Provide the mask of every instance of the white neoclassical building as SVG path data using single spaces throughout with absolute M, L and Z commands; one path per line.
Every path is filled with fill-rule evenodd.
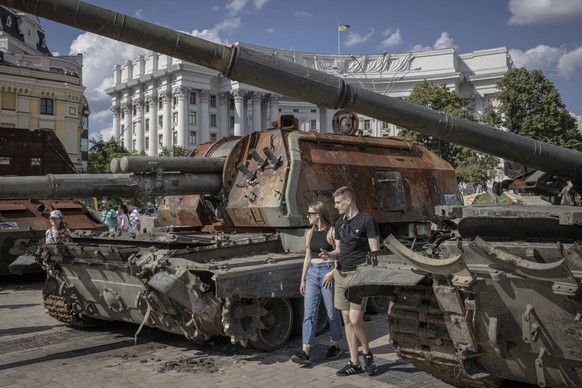
M 215 71 L 161 54 L 152 52 L 114 68 L 114 85 L 106 90 L 112 101 L 114 136 L 131 152 L 144 152 L 149 155 L 158 155 L 162 148 L 176 145 L 192 150 L 199 144 L 231 135 L 241 136 L 251 132 L 270 128 L 273 121 L 283 114 L 292 114 L 298 118 L 301 130 L 331 132 L 331 121 L 335 111 L 224 78 Z M 350 55 L 319 54 L 277 50 L 254 46 L 254 48 L 302 65 L 342 77 L 348 82 L 390 96 L 400 98 L 408 96 L 416 84 L 425 80 L 448 88 L 472 100 L 475 107 L 475 115 L 479 116 L 487 105 L 494 103 L 496 84 L 513 64 L 505 47 L 459 54 L 453 49 L 397 54 Z M 359 128 L 368 136 L 390 136 L 398 134 L 395 125 L 361 115 Z

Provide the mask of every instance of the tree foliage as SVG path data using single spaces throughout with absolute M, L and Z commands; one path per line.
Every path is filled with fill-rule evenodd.
M 88 173 L 110 173 L 110 163 L 113 158 L 119 158 L 130 154 L 127 150 L 112 137 L 110 140 L 106 141 L 100 135 L 99 139 L 91 138 L 90 142 L 92 145 L 89 151 L 88 162 Z
M 401 127 L 400 135 L 417 141 L 446 160 L 455 168 L 458 180 L 462 182 L 472 183 L 473 185 L 484 184 L 495 175 L 495 170 L 499 163 L 499 159 L 493 156 L 477 152 L 467 148 L 406 129 Z M 425 106 L 437 111 L 472 120 L 473 106 L 470 100 L 450 90 L 444 85 L 438 86 L 426 81 L 416 85 L 406 101 Z
M 497 84 L 498 91 L 495 95 L 499 106 L 495 109 L 489 105 L 481 120 L 497 127 L 502 127 L 511 132 L 546 142 L 582 151 L 582 135 L 578 132 L 576 120 L 568 111 L 562 101 L 559 93 L 551 81 L 547 80 L 541 71 L 537 70 L 530 71 L 524 68 L 512 68 L 506 74 Z
M 160 156 L 171 157 L 189 156 L 189 151 L 184 147 L 176 145 L 175 144 L 172 148 L 164 147 L 162 149 L 160 153 Z

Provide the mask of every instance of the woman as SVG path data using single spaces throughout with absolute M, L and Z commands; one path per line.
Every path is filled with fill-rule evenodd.
M 129 212 L 127 207 L 125 204 L 121 204 L 118 208 L 117 213 L 118 213 L 117 220 L 117 231 L 122 232 L 127 232 L 129 229 L 129 219 L 128 214 Z
M 332 340 L 325 359 L 336 359 L 342 353 L 338 343 L 342 338 L 342 330 L 338 311 L 334 308 L 333 297 L 334 292 L 333 285 L 333 275 L 336 263 L 332 260 L 320 258 L 318 253 L 322 250 L 334 250 L 333 211 L 331 206 L 318 201 L 311 204 L 308 209 L 307 217 L 312 228 L 306 233 L 306 250 L 301 278 L 300 291 L 304 298 L 304 315 L 302 331 L 303 350 L 291 357 L 292 361 L 302 365 L 311 365 L 310 352 L 316 332 L 319 306 L 322 297 L 325 304 Z
M 70 231 L 64 222 L 62 218 L 62 213 L 58 210 L 54 210 L 50 213 L 49 220 L 50 218 L 51 227 L 46 231 L 45 236 L 45 244 L 55 244 L 59 243 L 72 242 Z

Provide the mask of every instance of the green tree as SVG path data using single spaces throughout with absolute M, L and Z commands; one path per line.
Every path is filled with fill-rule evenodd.
M 189 156 L 189 151 L 184 147 L 176 145 L 175 144 L 172 148 L 164 147 L 162 149 L 160 153 L 160 156 L 170 157 Z
M 90 142 L 92 145 L 89 151 L 88 160 L 88 173 L 111 173 L 110 167 L 110 163 L 113 158 L 118 158 L 129 155 L 131 154 L 112 137 L 110 140 L 106 141 L 100 135 L 99 139 L 91 138 Z
M 476 185 L 485 183 L 495 175 L 495 170 L 499 163 L 499 159 L 493 156 L 477 152 L 467 148 L 406 129 L 401 127 L 400 135 L 417 141 L 446 160 L 455 168 L 458 180 Z M 450 90 L 444 85 L 438 86 L 426 81 L 416 85 L 406 101 L 425 106 L 438 111 L 471 120 L 474 109 L 470 100 Z
M 559 93 L 551 81 L 547 80 L 541 71 L 537 70 L 530 71 L 524 68 L 514 68 L 509 70 L 497 84 L 498 91 L 496 97 L 498 104 L 497 109 L 489 106 L 482 117 L 482 121 L 494 126 L 506 128 L 508 131 L 542 141 L 582 151 L 582 135 L 578 132 L 576 120 L 568 111 L 562 101 Z

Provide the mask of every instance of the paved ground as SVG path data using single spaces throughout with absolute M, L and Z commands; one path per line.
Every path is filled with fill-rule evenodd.
M 251 387 L 414 387 L 450 387 L 443 383 L 397 359 L 387 340 L 385 315 L 372 316 L 369 325 L 371 345 L 380 369 L 376 376 L 370 377 L 365 374 L 347 377 L 337 377 L 334 372 L 347 362 L 347 354 L 331 363 L 323 359 L 328 339 L 327 333 L 319 337 L 312 357 L 314 367 L 300 367 L 288 360 L 300 345 L 301 339 L 295 335 L 287 347 L 271 353 L 235 346 L 220 338 L 209 344 L 199 345 L 186 341 L 183 337 L 145 328 L 134 345 L 135 325 L 113 323 L 101 328 L 84 331 L 70 329 L 46 314 L 41 302 L 42 277 L 23 278 L 0 278 L 0 387 L 155 387 L 162 386 Z

